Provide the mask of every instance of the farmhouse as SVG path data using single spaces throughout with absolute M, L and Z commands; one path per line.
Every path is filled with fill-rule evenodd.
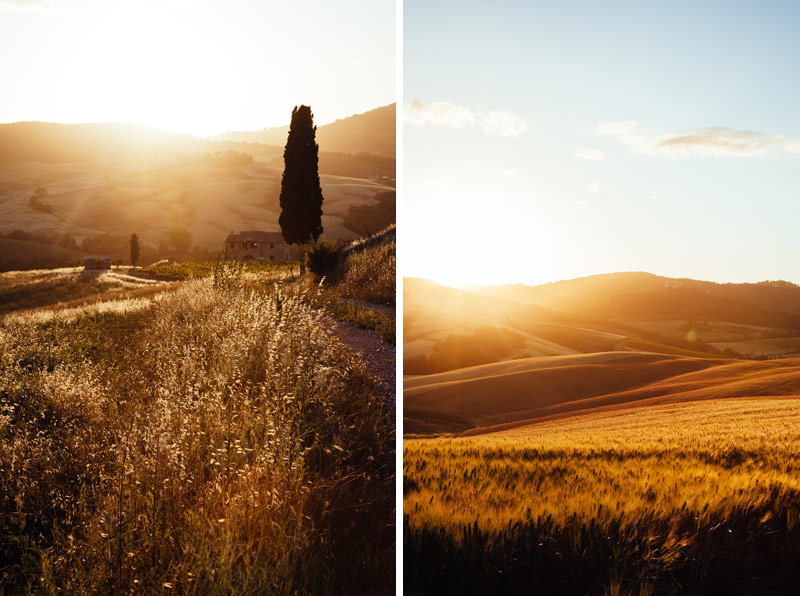
M 273 261 L 286 261 L 291 260 L 291 250 L 280 232 L 250 231 L 237 233 L 231 232 L 225 241 L 225 250 L 228 258 L 244 260 Z

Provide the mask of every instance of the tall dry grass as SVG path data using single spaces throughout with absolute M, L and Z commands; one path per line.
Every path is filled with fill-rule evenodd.
M 138 310 L 98 312 L 41 322 L 20 320 L 0 324 L 0 531 L 3 593 L 182 593 L 187 594 L 384 593 L 394 586 L 392 432 L 385 417 L 382 396 L 363 368 L 321 323 L 321 316 L 296 291 L 275 288 L 267 292 L 251 290 L 236 272 L 221 270 L 212 278 L 194 281 Z
M 353 243 L 342 251 L 340 264 L 336 272 L 337 292 L 346 297 L 379 304 L 394 305 L 396 300 L 396 229 L 393 225 L 378 234 Z

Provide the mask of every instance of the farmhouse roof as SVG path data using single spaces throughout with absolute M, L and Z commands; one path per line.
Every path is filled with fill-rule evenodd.
M 263 242 L 285 242 L 281 232 L 251 231 L 244 231 L 237 234 L 233 233 L 229 234 L 226 240 L 227 243 L 234 242 L 252 241 Z

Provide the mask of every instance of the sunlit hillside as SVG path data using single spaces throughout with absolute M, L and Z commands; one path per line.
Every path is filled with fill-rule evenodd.
M 581 415 L 592 412 L 641 407 L 662 404 L 748 396 L 800 396 L 799 359 L 759 361 L 694 358 L 642 352 L 607 352 L 594 354 L 517 360 L 468 368 L 432 375 L 407 378 L 404 384 L 405 431 L 411 433 L 441 432 L 484 433 L 522 425 L 531 421 Z

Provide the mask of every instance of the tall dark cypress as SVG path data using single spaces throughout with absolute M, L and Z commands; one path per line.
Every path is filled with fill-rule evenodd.
M 293 109 L 290 127 L 284 153 L 284 169 L 280 197 L 281 212 L 279 222 L 284 239 L 290 244 L 300 244 L 317 240 L 323 231 L 321 219 L 323 197 L 318 174 L 318 145 L 315 140 L 316 128 L 313 124 L 313 115 L 309 106 L 302 105 Z
M 130 257 L 134 269 L 139 258 L 140 252 L 139 239 L 137 233 L 132 233 L 130 240 Z

